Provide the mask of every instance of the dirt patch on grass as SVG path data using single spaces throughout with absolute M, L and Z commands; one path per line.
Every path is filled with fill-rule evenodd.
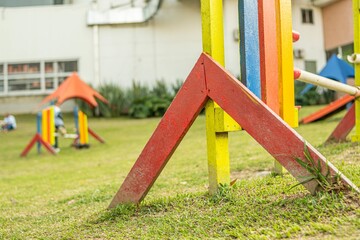
M 260 177 L 264 177 L 271 174 L 271 171 L 264 170 L 262 171 L 255 171 L 247 170 L 244 170 L 240 171 L 235 171 L 231 172 L 230 177 L 232 180 L 235 179 L 239 179 L 239 180 L 243 179 L 247 179 Z
M 359 163 L 360 161 L 360 151 L 357 147 L 356 149 L 347 149 L 339 155 L 338 154 L 337 159 L 342 160 L 346 163 L 348 164 L 352 164 Z

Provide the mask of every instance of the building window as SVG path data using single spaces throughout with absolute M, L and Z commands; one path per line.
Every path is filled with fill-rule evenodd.
M 0 64 L 0 94 L 8 93 L 17 94 L 35 92 L 40 93 L 46 93 L 47 90 L 53 90 L 59 85 L 73 72 L 78 72 L 78 60 L 70 60 L 68 61 L 48 61 L 40 62 Z
M 19 7 L 34 6 L 53 5 L 57 5 L 70 4 L 71 2 L 71 0 L 0 0 L 0 7 Z
M 0 93 L 4 92 L 4 65 L 2 64 L 0 64 Z
M 313 10 L 311 9 L 301 9 L 302 24 L 303 23 L 308 23 L 312 24 L 314 23 L 313 14 Z
M 72 72 L 77 71 L 77 61 L 62 61 L 64 62 L 60 62 L 56 63 L 58 64 L 58 71 L 61 72 Z
M 11 91 L 37 90 L 39 90 L 41 86 L 40 83 L 41 79 L 40 74 L 40 63 L 17 63 L 15 64 L 8 64 L 8 90 Z
M 45 62 L 45 88 L 48 89 L 53 89 L 57 86 L 61 84 L 72 72 L 77 72 L 78 70 L 78 61 L 54 61 L 52 62 Z
M 305 63 L 305 70 L 312 73 L 316 74 L 317 72 L 317 63 L 316 61 L 312 61 L 306 60 Z

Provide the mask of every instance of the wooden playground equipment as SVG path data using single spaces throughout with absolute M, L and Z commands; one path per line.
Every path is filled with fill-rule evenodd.
M 294 104 L 294 74 L 292 48 L 292 41 L 299 37 L 296 33 L 292 34 L 291 17 L 291 1 L 285 0 L 249 0 L 239 1 L 240 49 L 242 76 L 242 84 L 224 69 L 224 58 L 222 0 L 201 0 L 203 47 L 204 52 L 200 56 L 197 62 L 162 119 L 110 204 L 110 208 L 122 203 L 138 203 L 144 198 L 203 107 L 206 106 L 206 120 L 208 151 L 209 185 L 210 194 L 216 192 L 220 184 L 230 184 L 230 176 L 228 142 L 228 132 L 243 129 L 249 134 L 275 158 L 279 166 L 283 167 L 298 180 L 310 173 L 294 159 L 298 158 L 306 162 L 304 154 L 304 148 L 308 149 L 316 164 L 321 166 L 321 170 L 325 173 L 325 169 L 329 169 L 331 177 L 340 174 L 340 181 L 346 186 L 357 190 L 357 187 L 298 134 L 293 129 L 297 124 L 297 109 Z M 317 182 L 313 180 L 303 185 L 312 193 L 320 190 Z
M 355 71 L 355 87 L 350 86 L 346 85 L 340 85 L 331 80 L 325 79 L 318 76 L 313 76 L 307 73 L 306 72 L 304 77 L 303 73 L 297 72 L 294 73 L 295 77 L 301 77 L 301 75 L 305 78 L 315 80 L 314 83 L 319 81 L 326 85 L 323 86 L 333 90 L 347 93 L 347 95 L 335 102 L 326 109 L 318 113 L 325 115 L 330 111 L 348 103 L 354 100 L 354 103 L 348 111 L 344 117 L 339 123 L 334 130 L 330 135 L 326 141 L 326 143 L 333 142 L 338 142 L 345 141 L 347 137 L 355 126 L 355 134 L 350 138 L 354 142 L 360 142 L 360 100 L 359 96 L 360 76 L 360 61 L 354 61 L 358 58 L 360 51 L 360 2 L 356 0 L 353 0 L 354 37 L 354 51 L 355 53 L 348 57 L 348 60 L 354 63 Z
M 54 146 L 59 134 L 55 129 L 55 115 L 54 106 L 51 106 L 44 109 L 37 114 L 37 131 L 34 136 L 22 152 L 20 156 L 25 157 L 34 145 L 37 143 L 37 151 L 40 155 L 41 151 L 41 145 L 50 153 L 55 155 L 57 152 Z M 101 137 L 88 127 L 88 123 L 86 114 L 79 110 L 76 106 L 74 109 L 74 118 L 76 133 L 74 134 L 65 134 L 64 137 L 67 138 L 73 138 L 74 140 L 72 145 L 76 148 L 89 148 L 89 134 L 101 143 L 105 142 Z

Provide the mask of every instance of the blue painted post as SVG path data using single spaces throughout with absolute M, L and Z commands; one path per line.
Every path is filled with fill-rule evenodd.
M 258 17 L 258 0 L 238 0 L 239 18 L 240 44 L 240 52 L 241 74 L 241 82 L 245 84 L 257 97 L 261 98 L 261 89 L 260 66 L 260 59 L 259 40 Z
M 41 136 L 42 129 L 41 128 L 42 114 L 40 111 L 37 115 L 37 133 Z M 41 152 L 41 144 L 38 140 L 37 145 L 37 151 L 39 155 Z

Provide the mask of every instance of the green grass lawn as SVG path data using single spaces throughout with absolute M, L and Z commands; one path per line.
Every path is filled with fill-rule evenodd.
M 290 175 L 278 176 L 262 176 L 273 167 L 273 158 L 244 132 L 230 133 L 230 150 L 232 179 L 239 179 L 233 187 L 222 187 L 217 195 L 209 196 L 207 192 L 208 182 L 205 128 L 205 119 L 203 115 L 198 118 L 140 206 L 124 205 L 108 211 L 107 207 L 143 148 L 159 121 L 159 118 L 142 120 L 89 118 L 89 126 L 106 140 L 106 144 L 101 144 L 92 139 L 90 149 L 76 150 L 70 147 L 71 140 L 60 139 L 61 152 L 57 156 L 53 156 L 44 151 L 41 155 L 37 154 L 35 148 L 24 158 L 18 157 L 35 132 L 35 115 L 17 116 L 18 126 L 17 131 L 6 133 L 0 132 L 0 239 L 218 239 L 279 239 L 283 238 L 296 239 L 360 239 L 360 218 L 359 195 L 352 193 L 344 195 L 324 193 L 312 196 L 301 186 L 290 189 L 297 182 Z M 340 113 L 324 121 L 302 126 L 296 129 L 302 136 L 322 153 L 356 185 L 360 187 L 360 145 L 348 142 L 323 146 L 323 143 L 345 113 Z M 73 132 L 73 121 L 70 115 L 65 115 L 68 132 Z M 311 107 L 300 110 L 301 117 L 318 108 Z

